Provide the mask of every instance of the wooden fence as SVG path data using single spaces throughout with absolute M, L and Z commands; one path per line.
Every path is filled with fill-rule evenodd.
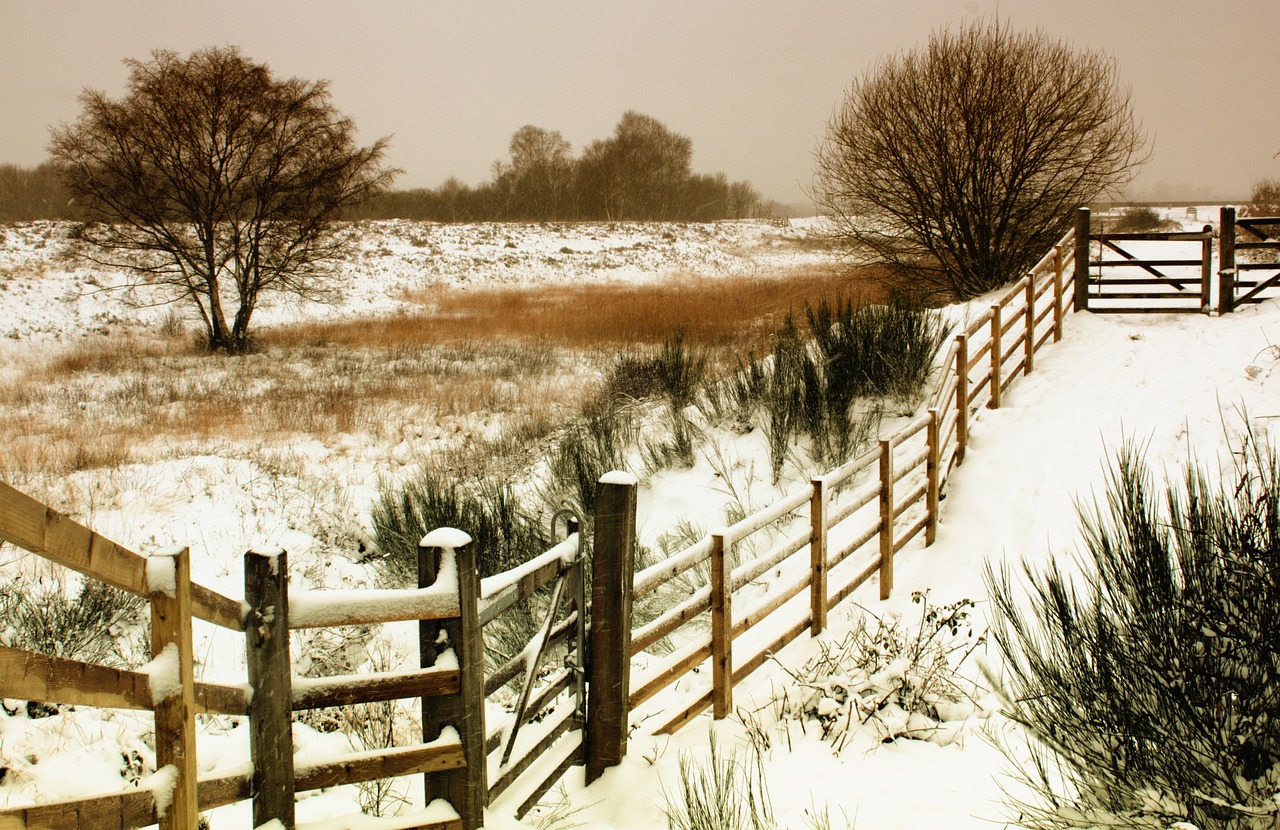
M 731 526 L 716 529 L 695 544 L 636 574 L 627 605 L 700 566 L 708 570 L 706 584 L 629 635 L 629 654 L 651 654 L 642 676 L 624 679 L 625 705 L 641 718 L 657 717 L 656 733 L 675 732 L 709 707 L 721 719 L 733 709 L 733 687 L 765 663 L 770 654 L 806 632 L 821 633 L 830 609 L 876 574 L 882 599 L 892 591 L 894 556 L 922 533 L 926 544 L 934 542 L 941 490 L 952 467 L 965 457 L 970 418 L 978 407 L 998 408 L 1004 392 L 1019 375 L 1033 372 L 1037 352 L 1049 341 L 1060 339 L 1065 313 L 1077 289 L 1066 268 L 1081 254 L 1074 231 L 1068 232 L 1027 274 L 953 339 L 941 361 L 944 369 L 927 399 L 926 411 L 867 452 Z M 697 673 L 681 702 L 658 711 L 650 703 L 659 694 L 710 661 L 710 671 Z M 738 557 L 757 533 L 782 526 L 780 537 L 762 552 Z M 768 572 L 773 582 L 763 597 L 751 586 Z
M 419 551 L 419 590 L 288 594 L 286 553 L 245 554 L 245 605 L 191 582 L 185 549 L 144 559 L 0 483 L 0 539 L 152 601 L 154 654 L 176 654 L 176 680 L 153 694 L 155 673 L 131 672 L 0 648 L 0 696 L 85 705 L 155 709 L 159 766 L 174 769 L 172 799 L 159 811 L 155 791 L 143 790 L 0 811 L 0 828 L 135 827 L 160 820 L 162 828 L 194 828 L 196 812 L 252 797 L 255 825 L 275 818 L 291 829 L 295 791 L 422 772 L 427 798 L 447 801 L 424 826 L 474 829 L 492 798 L 523 814 L 572 764 L 585 764 L 588 782 L 624 757 L 633 714 L 661 716 L 656 732 L 673 732 L 710 707 L 718 719 L 733 711 L 733 687 L 806 630 L 815 635 L 825 629 L 828 611 L 877 574 L 882 598 L 892 592 L 894 556 L 916 537 L 933 543 L 942 489 L 952 468 L 965 458 L 970 420 L 980 407 L 997 408 L 1012 381 L 1033 371 L 1038 350 L 1061 337 L 1065 312 L 1080 289 L 1073 281 L 1089 251 L 1072 230 L 1024 276 L 950 341 L 924 413 L 862 455 L 656 565 L 634 574 L 637 480 L 612 472 L 599 483 L 589 604 L 576 523 L 562 543 L 513 571 L 479 581 L 470 538 L 446 528 L 426 536 Z M 294 628 L 376 623 L 419 619 L 420 671 L 299 681 L 290 675 L 287 630 Z M 292 710 L 420 696 L 423 743 L 294 766 L 288 729 Z M 196 713 L 249 714 L 254 772 L 200 780 L 195 771 L 194 717 Z M 245 633 L 250 697 L 243 688 L 194 682 L 190 632 L 192 616 Z M 705 585 L 646 624 L 633 628 L 633 602 L 701 565 L 709 572 Z M 523 648 L 485 672 L 485 629 L 522 606 L 534 632 Z M 687 694 L 662 712 L 645 712 L 657 695 L 710 661 Z M 486 725 L 486 696 L 516 699 L 501 722 Z M 749 549 L 768 529 L 790 524 L 762 553 Z M 653 658 L 641 676 L 632 677 L 633 657 L 645 651 Z M 764 597 L 753 585 L 768 572 L 776 575 Z M 668 654 L 655 653 L 663 641 L 678 643 Z M 544 665 L 554 652 L 560 666 Z

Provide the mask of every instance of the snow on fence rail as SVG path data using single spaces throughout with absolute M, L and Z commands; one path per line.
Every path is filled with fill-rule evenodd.
M 1065 313 L 1075 295 L 1074 276 L 1067 269 L 1079 252 L 1075 230 L 1068 232 L 1033 268 L 984 312 L 966 324 L 943 353 L 939 373 L 922 414 L 865 453 L 729 527 L 716 529 L 694 544 L 635 575 L 634 597 L 646 595 L 704 562 L 710 569 L 708 584 L 631 633 L 628 654 L 639 655 L 680 632 L 676 648 L 647 665 L 642 676 L 629 680 L 625 708 L 660 718 L 656 733 L 673 733 L 709 707 L 718 719 L 733 710 L 733 687 L 765 663 L 769 655 L 808 630 L 815 635 L 824 629 L 828 611 L 877 573 L 882 599 L 892 591 L 894 556 L 921 533 L 931 545 L 936 531 L 940 492 L 953 466 L 964 460 L 970 421 L 978 407 L 999 408 L 1002 395 L 1019 375 L 1033 372 L 1037 352 L 1048 342 L 1061 339 Z M 646 703 L 709 660 L 711 682 L 662 711 L 646 711 Z M 735 564 L 735 552 L 756 533 L 786 521 L 799 525 L 758 556 Z M 769 570 L 778 574 L 764 598 L 752 597 L 748 587 Z M 711 625 L 688 626 L 708 614 Z
M 65 704 L 155 711 L 157 773 L 151 786 L 79 799 L 0 809 L 0 829 L 9 830 L 144 826 L 158 822 L 162 830 L 196 828 L 198 812 L 252 798 L 255 827 L 273 819 L 293 828 L 295 792 L 423 772 L 428 803 L 438 798 L 421 817 L 419 827 L 470 828 L 482 824 L 483 799 L 475 796 L 470 777 L 483 763 L 468 765 L 467 759 L 483 757 L 483 722 L 471 716 L 481 698 L 483 655 L 476 653 L 479 587 L 470 540 L 455 531 L 425 537 L 420 552 L 420 591 L 336 593 L 329 603 L 321 593 L 304 595 L 301 620 L 290 619 L 286 554 L 282 551 L 246 553 L 244 604 L 190 581 L 189 550 L 180 547 L 143 558 L 0 482 L 0 539 L 150 601 L 153 661 L 140 672 L 118 669 L 0 646 L 0 697 Z M 288 631 L 305 625 L 370 624 L 395 619 L 420 619 L 422 668 L 418 671 L 309 679 L 292 678 Z M 356 753 L 294 764 L 290 722 L 292 711 L 396 699 L 420 696 L 424 710 L 422 744 Z M 195 714 L 248 715 L 252 760 L 244 771 L 200 779 L 197 773 Z M 193 617 L 245 634 L 249 684 L 233 686 L 195 682 L 192 640 Z

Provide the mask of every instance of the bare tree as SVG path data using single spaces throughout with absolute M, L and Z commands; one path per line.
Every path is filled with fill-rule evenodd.
M 672 216 L 682 207 L 685 187 L 691 176 L 692 143 L 690 138 L 671 131 L 655 118 L 629 110 L 622 116 L 610 138 L 593 142 L 587 146 L 579 163 L 579 183 L 587 213 L 615 219 L 663 220 Z
M 387 138 L 361 148 L 354 143 L 355 124 L 333 108 L 326 82 L 275 79 L 267 66 L 249 61 L 235 47 L 199 50 L 185 59 L 170 51 L 156 51 L 149 62 L 126 60 L 130 73 L 126 96 L 117 101 L 94 89 L 82 92 L 80 120 L 53 129 L 50 150 L 72 193 L 83 202 L 89 220 L 82 233 L 90 260 L 131 272 L 139 281 L 169 289 L 168 299 L 193 303 L 205 324 L 210 349 L 238 353 L 248 349 L 250 320 L 263 292 L 278 291 L 321 300 L 331 296 L 329 276 L 347 249 L 333 227 L 343 210 L 383 191 L 398 171 L 381 167 Z M 230 324 L 222 305 L 233 296 L 236 306 Z
M 509 213 L 512 218 L 525 219 L 561 218 L 567 207 L 568 194 L 572 184 L 573 168 L 571 145 L 559 132 L 526 124 L 513 134 L 509 146 L 511 160 L 509 164 L 497 163 L 494 170 L 495 185 L 509 192 Z
M 854 83 L 830 120 L 816 154 L 815 202 L 834 218 L 836 236 L 853 258 L 887 264 L 898 281 L 924 293 L 972 297 L 1020 277 L 1069 225 L 1073 209 L 1129 181 L 1144 158 L 1145 136 L 1134 118 L 1127 89 L 1121 87 L 1114 59 L 1096 52 L 1076 52 L 1041 33 L 1016 34 L 1001 25 L 976 23 L 933 35 L 926 48 L 885 58 Z

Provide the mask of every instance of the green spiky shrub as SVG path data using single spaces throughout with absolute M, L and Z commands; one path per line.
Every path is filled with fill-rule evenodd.
M 1034 829 L 1109 826 L 1165 828 L 1180 820 L 1203 830 L 1272 828 L 1280 824 L 1276 795 L 1280 788 L 1280 493 L 1276 451 L 1248 436 L 1232 473 L 1216 484 L 1199 465 L 1190 465 L 1182 481 L 1159 490 L 1139 450 L 1123 447 L 1109 476 L 1105 503 L 1081 510 L 1083 547 L 1079 576 L 1071 576 L 1055 563 L 1042 568 L 1024 565 L 1029 611 L 1020 600 L 1022 592 L 1007 569 L 987 571 L 996 613 L 994 636 L 1006 657 L 1003 692 L 1009 716 L 1026 728 L 1037 750 L 1020 774 L 1035 795 L 1019 806 L 1018 824 Z

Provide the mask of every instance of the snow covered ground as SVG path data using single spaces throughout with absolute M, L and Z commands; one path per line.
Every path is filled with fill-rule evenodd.
M 983 411 L 972 427 L 968 457 L 949 479 L 936 544 L 926 549 L 914 542 L 897 560 L 894 598 L 882 604 L 873 585 L 865 586 L 834 614 L 825 641 L 841 639 L 858 605 L 878 615 L 912 612 L 911 591 L 928 589 L 935 604 L 973 598 L 979 627 L 984 617 L 982 561 L 1070 557 L 1077 541 L 1076 504 L 1102 492 L 1107 461 L 1126 439 L 1143 444 L 1154 467 L 1176 477 L 1188 457 L 1224 464 L 1247 414 L 1257 432 L 1274 437 L 1279 415 L 1280 305 L 1270 301 L 1227 317 L 1070 315 L 1064 340 L 1038 355 L 1035 373 L 1016 382 L 997 411 Z M 471 226 L 473 236 L 457 242 L 461 229 L 436 226 L 409 228 L 393 223 L 351 270 L 359 299 L 315 313 L 334 314 L 394 308 L 402 293 L 438 279 L 459 284 L 507 275 L 516 280 L 648 278 L 655 270 L 683 269 L 737 273 L 820 256 L 791 236 L 799 231 L 764 225 L 568 227 L 551 229 Z M 909 739 L 883 744 L 866 734 L 837 753 L 811 726 L 767 727 L 772 739 L 764 767 L 780 827 L 811 827 L 813 814 L 827 813 L 831 827 L 882 830 L 931 827 L 988 828 L 1003 820 L 1002 757 L 983 736 L 1011 729 L 996 716 L 970 718 L 947 745 Z M 198 479 L 167 480 L 163 465 L 150 469 L 135 489 L 138 501 L 99 511 L 100 518 L 129 539 L 156 533 L 156 545 L 182 537 L 201 549 L 202 581 L 236 596 L 241 538 L 255 497 L 307 505 L 309 497 L 272 492 L 235 462 L 212 460 Z M 33 721 L 9 701 L 0 720 L 0 746 L 12 769 L 0 784 L 0 804 L 19 804 L 120 787 L 120 753 L 146 726 L 130 715 L 84 711 Z M 83 292 L 93 274 L 63 270 L 40 254 L 44 228 L 6 228 L 0 252 L 0 340 L 8 357 L 73 339 L 88 326 L 149 325 L 157 312 L 130 309 Z M 582 787 L 581 769 L 568 774 L 563 793 L 576 812 L 566 822 L 600 830 L 663 827 L 664 794 L 677 791 L 680 753 L 705 754 L 712 719 L 705 714 L 672 739 L 649 735 L 643 724 L 632 734 L 629 758 L 590 787 Z M 680 508 L 702 504 L 719 483 L 686 481 L 684 493 L 643 491 L 641 523 L 651 531 Z M 217 719 L 208 724 L 199 749 L 205 770 L 243 761 L 245 732 Z M 765 710 L 788 677 L 767 665 L 735 694 L 739 707 Z M 300 801 L 299 819 L 313 821 L 354 810 L 351 788 L 337 788 Z M 238 638 L 204 643 L 207 662 L 231 679 L 241 670 Z M 358 582 L 362 575 L 353 564 L 334 561 L 312 581 L 333 587 Z M 172 508 L 168 528 L 127 528 L 130 518 L 145 514 L 159 499 Z M 747 728 L 732 718 L 714 726 L 723 751 L 745 746 Z M 247 804 L 214 812 L 214 830 L 248 825 Z M 303 754 L 341 751 L 333 736 L 305 732 Z M 817 645 L 804 636 L 780 655 L 790 667 L 814 655 Z M 489 826 L 512 827 L 515 821 L 496 808 Z M 280 308 L 281 318 L 314 310 Z M 216 522 L 239 524 L 235 532 L 217 530 Z M 27 254 L 21 259 L 11 251 L 17 238 Z M 573 263 L 557 271 L 546 260 Z M 601 265 L 574 270 L 589 258 Z M 5 546 L 0 563 L 14 558 Z

